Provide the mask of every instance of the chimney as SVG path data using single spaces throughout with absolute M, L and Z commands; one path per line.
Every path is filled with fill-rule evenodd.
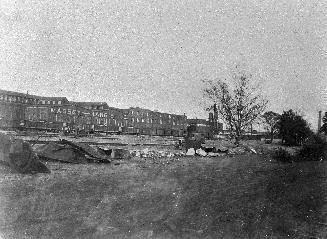
M 322 115 L 322 111 L 319 111 L 318 122 L 318 133 L 321 127 Z
M 217 121 L 218 119 L 218 113 L 217 106 L 215 103 L 213 107 L 214 115 L 214 120 Z

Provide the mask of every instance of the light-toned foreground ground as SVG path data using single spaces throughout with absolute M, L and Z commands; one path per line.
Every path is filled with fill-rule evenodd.
M 327 183 L 326 162 L 311 162 L 292 164 L 281 164 L 271 161 L 263 155 L 247 155 L 243 156 L 210 158 L 190 157 L 151 159 L 146 160 L 133 158 L 120 164 L 90 164 L 80 165 L 57 163 L 46 163 L 53 173 L 45 175 L 26 176 L 2 173 L 0 177 L 0 237 L 5 238 L 146 238 L 327 238 L 327 216 L 326 189 Z

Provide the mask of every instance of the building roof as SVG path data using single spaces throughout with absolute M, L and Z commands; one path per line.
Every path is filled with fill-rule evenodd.
M 67 101 L 69 100 L 65 97 L 47 97 L 34 95 L 23 93 L 10 91 L 2 90 L 0 88 L 0 94 L 5 94 L 13 96 L 17 96 L 29 98 L 44 100 L 58 100 Z
M 160 112 L 157 110 L 153 110 L 137 107 L 130 107 L 129 110 L 140 110 L 148 112 L 151 112 L 153 114 L 158 114 L 165 115 L 169 116 L 168 115 L 180 117 L 187 117 L 184 115 L 174 114 L 172 113 Z
M 71 101 L 71 103 L 79 104 L 80 105 L 91 106 L 98 105 L 102 106 L 103 105 L 107 105 L 107 103 L 105 102 L 77 102 Z
M 201 124 L 206 125 L 208 124 L 208 121 L 205 119 L 187 119 L 187 122 L 190 124 L 199 124 L 197 125 Z

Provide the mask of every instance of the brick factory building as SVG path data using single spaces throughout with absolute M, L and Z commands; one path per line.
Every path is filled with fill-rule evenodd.
M 210 113 L 209 116 L 209 120 L 203 119 L 187 119 L 188 125 L 189 126 L 193 126 L 195 131 L 195 132 L 200 133 L 205 137 L 208 138 L 213 138 L 213 137 L 221 132 L 223 132 L 223 124 L 218 122 L 218 121 L 211 118 L 211 114 L 213 113 Z
M 82 130 L 88 132 L 122 133 L 133 134 L 179 136 L 185 135 L 187 124 L 187 117 L 183 115 L 169 114 L 136 107 L 132 107 L 128 109 L 122 109 L 110 107 L 104 102 L 74 102 L 70 101 L 65 97 L 45 97 L 9 91 L 0 90 L 0 128 L 9 129 L 16 129 L 22 127 L 26 129 L 58 131 L 65 130 Z

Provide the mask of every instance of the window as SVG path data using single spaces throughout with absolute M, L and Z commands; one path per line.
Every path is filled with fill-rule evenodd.
M 86 117 L 86 124 L 91 124 L 91 117 L 87 116 L 89 117 Z
M 58 101 L 58 104 L 61 105 L 61 101 Z

